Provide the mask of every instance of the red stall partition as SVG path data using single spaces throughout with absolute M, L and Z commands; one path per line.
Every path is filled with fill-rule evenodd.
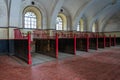
M 31 34 L 29 31 L 26 37 L 22 35 L 21 31 L 18 29 L 14 29 L 14 51 L 15 55 L 14 53 L 15 56 L 20 58 L 21 59 L 25 61 L 29 64 L 32 64 L 31 53 L 30 54 L 31 46 L 30 48 L 31 42 Z

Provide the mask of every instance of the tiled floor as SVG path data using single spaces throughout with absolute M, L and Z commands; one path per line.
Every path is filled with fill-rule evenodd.
M 84 55 L 79 55 L 71 57 L 66 59 L 60 60 L 56 60 L 33 66 L 25 65 L 23 65 L 19 63 L 10 57 L 8 56 L 0 56 L 0 80 L 120 80 L 120 47 L 114 47 L 110 48 L 104 49 L 100 51 L 98 51 L 92 52 L 94 51 L 87 53 L 82 54 Z

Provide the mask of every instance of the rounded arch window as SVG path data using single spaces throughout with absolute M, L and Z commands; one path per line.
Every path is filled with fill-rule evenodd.
M 33 12 L 26 12 L 24 16 L 24 27 L 27 28 L 37 28 L 37 17 L 35 13 Z
M 98 32 L 98 26 L 97 22 L 94 22 L 92 28 L 92 32 Z
M 41 13 L 38 8 L 31 6 L 24 9 L 24 17 L 23 15 L 24 19 L 23 22 L 24 20 L 24 26 L 23 24 L 24 28 L 30 28 L 37 29 L 35 28 L 40 29 L 41 28 L 42 18 Z
M 67 19 L 65 15 L 61 13 L 59 13 L 56 19 L 56 30 L 67 30 Z
M 83 19 L 80 19 L 80 20 L 77 26 L 77 31 L 79 31 L 83 32 L 84 30 L 84 23 Z
M 96 26 L 94 22 L 92 29 L 92 32 L 95 32 L 96 30 Z
M 62 18 L 58 16 L 56 20 L 56 30 L 63 30 L 63 22 Z

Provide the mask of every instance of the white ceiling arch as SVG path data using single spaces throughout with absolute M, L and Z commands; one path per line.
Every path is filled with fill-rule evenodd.
M 92 30 L 91 29 L 91 27 L 89 26 L 91 26 L 94 21 L 96 21 L 97 18 L 95 17 L 99 16 L 99 13 L 104 13 L 105 10 L 103 9 L 105 9 L 110 5 L 112 5 L 112 1 L 114 0 L 93 0 L 89 2 L 84 8 L 85 9 L 81 9 L 83 10 L 77 15 L 79 16 L 76 16 L 75 20 L 74 18 L 74 27 L 79 21 L 79 20 L 83 15 L 86 16 L 87 19 L 88 31 Z M 92 23 L 91 22 L 92 20 Z
M 120 1 L 119 1 L 114 5 L 113 6 L 113 7 L 107 11 L 103 13 L 103 15 L 98 18 L 99 20 L 99 28 L 100 32 L 102 32 L 108 20 L 115 14 L 120 11 Z M 106 18 L 106 16 L 107 16 L 107 17 Z
M 53 10 L 51 15 L 50 19 L 49 23 L 50 22 L 49 26 L 51 27 L 49 28 L 55 29 L 55 27 L 56 19 L 61 8 L 63 3 L 64 3 L 64 0 L 58 0 L 58 1 L 55 6 Z
M 76 26 L 80 19 L 83 15 L 85 16 L 87 20 L 86 19 L 88 28 L 89 31 L 91 27 L 89 27 L 89 25 L 91 26 L 92 22 L 94 22 L 97 18 L 95 17 L 99 16 L 99 13 L 104 13 L 105 10 L 102 9 L 104 9 L 108 7 L 108 6 L 112 4 L 113 1 L 116 1 L 114 0 L 37 0 L 39 1 L 44 5 L 47 11 L 48 21 L 47 25 L 49 29 L 54 29 L 55 27 L 55 21 L 60 9 L 63 7 L 64 8 L 68 11 L 71 18 L 72 22 L 70 27 L 76 27 Z
M 74 27 L 72 28 L 73 30 L 76 29 L 76 25 L 77 25 L 80 19 L 79 15 L 81 12 L 90 1 L 93 1 L 91 0 L 67 0 L 65 1 L 64 2 L 63 7 L 67 9 L 69 12 L 70 13 L 72 22 L 71 27 Z M 79 18 L 78 19 L 78 17 L 79 17 Z
M 89 26 L 89 31 L 93 30 L 92 29 L 93 24 L 96 20 L 97 21 L 100 23 L 101 20 L 100 21 L 100 17 L 101 19 L 105 17 L 107 16 L 104 16 L 106 12 L 110 12 L 108 11 L 114 8 L 113 5 L 109 5 L 107 6 L 100 12 L 91 19 Z M 98 24 L 98 29 L 99 27 L 98 31 L 100 29 Z M 115 9 L 116 9 L 116 8 L 115 7 Z M 102 19 L 102 21 L 103 21 L 103 20 Z

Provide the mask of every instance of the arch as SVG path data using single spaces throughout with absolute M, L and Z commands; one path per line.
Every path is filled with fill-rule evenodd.
M 85 16 L 83 15 L 79 20 L 79 22 L 78 22 L 80 25 L 80 31 L 87 31 L 87 21 Z M 77 28 L 77 25 L 74 27 Z M 76 30 L 76 29 L 75 28 L 75 30 Z
M 84 23 L 83 19 L 80 19 L 80 26 L 81 24 L 80 31 L 83 32 L 84 30 Z
M 62 18 L 58 16 L 56 20 L 56 30 L 63 30 L 63 19 Z
M 96 20 L 93 24 L 92 28 L 92 32 L 98 32 L 99 31 L 98 28 L 98 22 Z
M 52 10 L 51 15 L 50 13 L 51 17 L 50 16 L 49 21 L 48 25 L 50 29 L 55 29 L 56 19 L 61 8 L 64 2 L 64 0 L 57 0 L 57 1 L 53 9 Z
M 102 19 L 100 24 L 101 24 L 99 28 L 100 33 L 101 32 L 104 31 L 104 28 L 107 22 L 111 17 L 112 16 L 119 11 L 120 11 L 120 2 L 119 2 L 115 5 L 110 9 L 109 8 L 109 12 L 108 10 L 106 14 L 105 12 L 103 19 Z M 109 15 L 108 16 L 108 14 L 109 14 Z M 107 16 L 107 17 L 106 18 L 106 16 Z
M 62 30 L 67 30 L 67 20 L 66 16 L 62 13 L 59 13 L 57 18 L 61 18 L 62 22 Z M 57 25 L 56 26 L 57 28 Z
M 77 31 L 79 31 L 83 32 L 84 30 L 84 22 L 82 18 L 81 18 L 77 26 Z
M 120 14 L 120 9 L 115 13 L 109 17 L 109 19 L 106 20 L 104 23 L 102 29 L 103 32 L 120 31 L 119 22 L 118 22 L 120 18 L 118 16 L 120 16 L 119 14 Z M 116 20 L 118 20 L 116 21 Z M 117 17 L 117 18 L 116 17 Z M 118 19 L 117 19 L 118 18 Z
M 25 0 L 24 2 L 23 0 L 21 7 L 20 12 L 19 16 L 20 14 L 19 18 L 20 17 L 19 19 L 20 23 L 19 21 L 19 25 L 22 29 L 24 23 L 23 22 L 23 10 L 24 12 L 25 8 L 30 7 L 35 7 L 38 11 L 39 9 L 39 11 L 41 14 L 41 26 L 42 24 L 41 29 L 47 29 L 47 15 L 45 7 L 39 2 L 35 1 L 34 0 L 35 4 L 33 5 L 31 5 L 31 1 Z
M 78 11 L 76 13 L 74 17 L 74 21 L 73 25 L 76 30 L 77 23 L 78 24 L 80 19 L 82 18 L 84 22 L 84 31 L 87 31 L 87 19 L 85 15 L 84 16 L 85 11 L 87 11 L 89 6 L 93 4 L 94 0 L 92 0 L 84 4 L 82 8 L 80 7 Z
M 26 21 L 29 21 L 28 28 L 38 28 L 38 29 L 41 29 L 41 26 L 42 26 L 42 16 L 40 10 L 37 8 L 32 6 L 29 6 L 24 9 L 24 11 L 23 11 L 23 20 L 24 22 L 23 23 L 24 28 L 27 28 L 27 26 L 26 26 L 27 24 L 26 24 L 27 22 Z M 31 13 L 32 14 L 32 16 L 30 14 L 31 18 L 29 17 L 29 14 L 28 15 L 27 17 L 29 17 L 29 19 L 26 19 L 26 15 L 27 13 Z M 32 25 L 31 23 L 33 23 Z M 29 24 L 31 24 L 31 26 Z M 32 26 L 35 25 L 35 26 Z M 33 17 L 34 16 L 34 18 Z M 29 19 L 31 19 L 29 20 Z M 33 20 L 34 20 L 34 21 Z M 36 21 L 35 20 L 36 20 Z M 31 22 L 32 21 L 32 22 Z M 35 21 L 35 22 L 34 21 Z

